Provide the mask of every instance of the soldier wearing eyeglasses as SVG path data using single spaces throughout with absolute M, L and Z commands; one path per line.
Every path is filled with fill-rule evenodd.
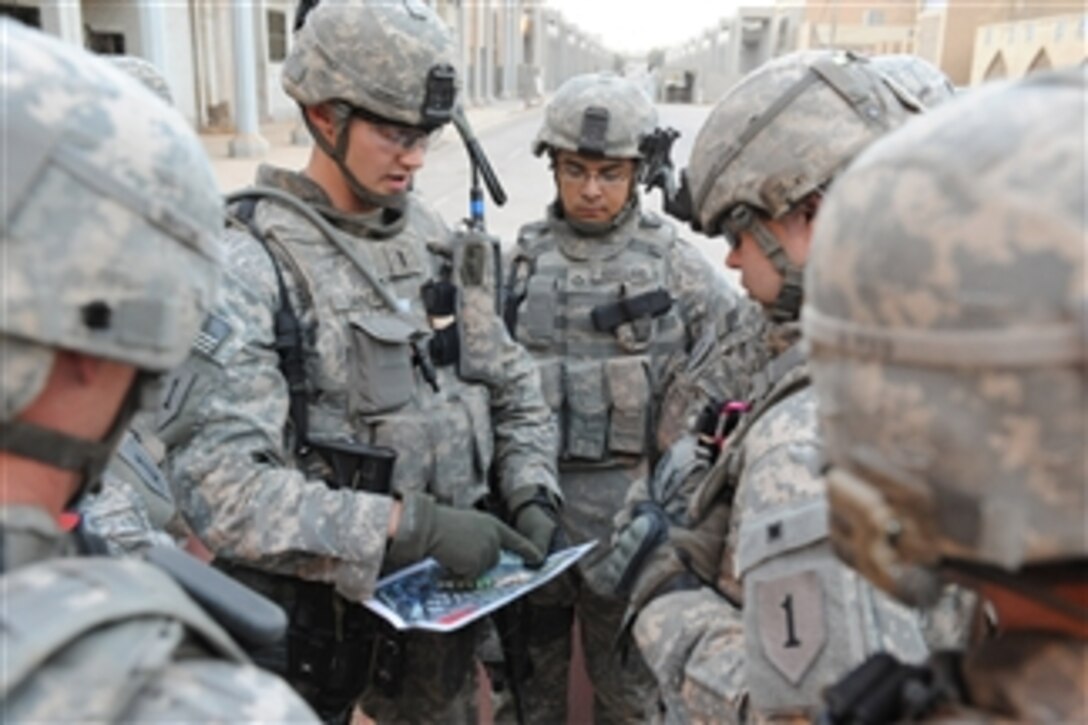
M 422 1 L 370 3 L 325 0 L 305 14 L 284 67 L 283 87 L 298 103 L 315 144 L 301 172 L 262 166 L 255 188 L 234 199 L 232 225 L 225 235 L 228 266 L 222 303 L 205 323 L 189 361 L 170 379 L 161 410 L 161 434 L 170 447 L 166 466 L 187 519 L 224 570 L 282 604 L 291 619 L 285 646 L 252 654 L 259 663 L 285 676 L 327 721 L 345 721 L 356 702 L 378 722 L 476 723 L 474 654 L 477 633 L 473 625 L 452 634 L 398 634 L 385 628 L 360 605 L 373 594 L 377 577 L 430 555 L 463 579 L 475 579 L 496 562 L 501 547 L 537 564 L 542 554 L 530 540 L 548 537 L 555 525 L 547 514 L 526 519 L 521 534 L 478 508 L 493 479 L 504 506 L 525 511 L 559 504 L 554 461 L 555 433 L 532 359 L 509 338 L 498 314 L 464 304 L 459 275 L 453 274 L 449 229 L 411 190 L 412 177 L 424 163 L 428 142 L 453 114 L 457 88 L 449 31 Z
M 645 475 L 658 450 L 654 433 L 668 361 L 687 354 L 704 334 L 710 334 L 737 304 L 737 295 L 692 245 L 679 238 L 672 224 L 642 208 L 637 185 L 647 170 L 647 141 L 658 129 L 657 110 L 637 84 L 612 74 L 586 74 L 567 81 L 545 109 L 545 121 L 532 146 L 536 155 L 548 154 L 557 194 L 544 219 L 522 227 L 507 277 L 506 322 L 518 341 L 527 347 L 539 365 L 544 393 L 560 430 L 559 467 L 563 495 L 562 534 L 575 542 L 606 540 L 631 484 Z M 532 677 L 522 691 L 524 713 L 529 722 L 565 723 L 566 688 L 571 648 L 571 622 L 577 611 L 589 673 L 594 687 L 594 721 L 600 723 L 645 721 L 654 698 L 653 681 L 637 654 L 623 660 L 613 646 L 623 615 L 624 603 L 595 596 L 577 574 L 535 599 L 528 616 Z

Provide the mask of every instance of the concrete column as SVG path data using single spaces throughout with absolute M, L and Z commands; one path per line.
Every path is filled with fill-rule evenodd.
M 481 96 L 484 102 L 491 103 L 495 101 L 495 82 L 496 76 L 495 61 L 496 49 L 495 45 L 496 9 L 492 0 L 481 0 L 482 9 L 484 14 L 484 32 L 481 46 L 484 52 L 484 61 L 483 65 L 484 77 L 484 83 Z
M 548 80 L 547 75 L 547 50 L 546 45 L 548 36 L 545 24 L 545 16 L 539 0 L 532 5 L 532 40 L 531 44 L 532 52 L 531 62 L 539 76 L 542 89 L 547 87 Z
M 81 3 L 70 0 L 44 0 L 41 4 L 41 12 L 42 30 L 80 47 L 84 47 L 83 24 L 81 8 Z
M 521 63 L 522 50 L 521 23 L 521 5 L 519 0 L 506 0 L 504 9 L 505 19 L 505 31 L 503 74 L 503 96 L 507 99 L 513 99 L 518 97 L 517 80 L 518 69 Z
M 458 0 L 457 21 L 457 28 L 459 43 L 460 70 L 462 86 L 462 104 L 467 105 L 471 102 L 473 80 L 470 76 L 472 68 L 472 57 L 471 44 L 472 28 L 468 5 L 469 0 Z
M 167 21 L 165 4 L 159 0 L 139 0 L 138 8 L 142 45 L 142 56 L 158 69 L 164 76 L 167 72 L 168 56 L 166 36 Z
M 259 157 L 267 153 L 269 144 L 260 134 L 258 118 L 258 103 L 256 79 L 256 57 L 254 25 L 253 0 L 232 0 L 232 20 L 235 74 L 235 104 L 234 113 L 236 134 L 229 144 L 229 154 L 233 157 Z

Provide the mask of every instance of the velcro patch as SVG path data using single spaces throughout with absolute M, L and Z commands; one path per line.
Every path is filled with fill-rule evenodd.
M 212 359 L 216 359 L 216 354 L 230 336 L 233 330 L 229 322 L 222 317 L 213 313 L 209 313 L 195 339 L 192 347 L 194 351 Z
M 815 571 L 804 571 L 772 580 L 757 582 L 754 586 L 757 611 L 758 638 L 766 659 L 795 686 L 799 684 L 805 673 L 813 663 L 827 640 L 825 597 L 820 576 Z

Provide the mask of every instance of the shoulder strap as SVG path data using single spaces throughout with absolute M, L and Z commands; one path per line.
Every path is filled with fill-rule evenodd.
M 177 587 L 168 575 L 136 559 L 92 558 L 54 559 L 21 568 L 0 579 L 0 595 L 5 605 L 0 612 L 0 648 L 5 652 L 5 666 L 0 669 L 0 698 L 14 704 L 10 696 L 63 651 L 65 659 L 49 673 L 54 676 L 40 684 L 51 692 L 77 691 L 79 682 L 65 681 L 64 674 L 86 678 L 89 668 L 97 666 L 96 674 L 116 697 L 97 698 L 94 715 L 83 710 L 83 716 L 108 720 L 110 714 L 120 714 L 139 689 L 138 685 L 173 660 L 176 649 L 187 637 L 180 636 L 159 642 L 152 636 L 163 620 L 174 621 L 197 636 L 221 658 L 246 663 L 246 657 L 230 637 Z M 103 650 L 119 655 L 123 661 L 103 661 Z M 142 650 L 137 652 L 122 651 L 126 642 Z M 30 693 L 35 697 L 47 695 L 39 689 Z M 105 677 L 116 673 L 115 683 Z M 99 640 L 103 647 L 93 646 Z
M 274 314 L 274 346 L 279 359 L 279 368 L 287 384 L 289 399 L 289 416 L 295 429 L 295 452 L 300 455 L 305 454 L 309 439 L 308 422 L 308 385 L 304 364 L 305 356 L 301 321 L 292 304 L 277 255 L 272 251 L 266 238 L 255 222 L 255 210 L 259 197 L 249 196 L 240 199 L 235 208 L 234 217 L 246 225 L 254 239 L 258 241 L 269 257 L 276 276 L 278 290 L 279 306 Z
M 546 233 L 548 228 L 547 222 L 541 221 L 525 225 L 519 232 L 503 292 L 503 320 L 511 337 L 516 338 L 516 332 L 518 316 L 518 308 L 525 299 L 528 279 L 535 273 L 537 259 L 545 252 L 556 247 L 554 236 Z

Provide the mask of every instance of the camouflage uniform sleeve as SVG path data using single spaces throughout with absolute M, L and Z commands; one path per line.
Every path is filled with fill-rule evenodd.
M 732 723 L 745 721 L 746 691 L 744 680 L 745 658 L 744 635 L 740 612 L 708 587 L 696 590 L 680 591 L 657 598 L 644 608 L 635 621 L 633 634 L 642 656 L 656 678 L 661 698 L 666 710 L 666 723 Z
M 510 337 L 502 320 L 494 311 L 493 298 L 488 294 L 472 294 L 467 291 L 464 296 L 462 344 L 482 371 L 481 378 L 488 386 L 494 439 L 494 464 L 498 473 L 503 497 L 508 500 L 516 489 L 541 486 L 552 492 L 558 500 L 562 498 L 557 482 L 556 465 L 558 438 L 554 417 L 543 396 L 538 369 L 528 352 Z
M 279 678 L 252 665 L 241 665 L 221 660 L 192 659 L 173 663 L 148 684 L 119 720 L 130 722 L 157 722 L 316 723 L 320 720 L 298 694 Z
M 165 467 L 179 506 L 196 535 L 218 556 L 301 578 L 333 582 L 346 597 L 359 600 L 370 596 L 384 555 L 391 498 L 346 490 L 333 490 L 291 466 L 283 435 L 288 415 L 288 395 L 274 348 L 273 313 L 278 303 L 274 272 L 265 250 L 250 236 L 232 231 L 226 235 L 229 263 L 219 310 L 209 317 L 189 359 L 168 379 L 160 412 L 160 432 L 169 449 Z
M 822 690 L 876 651 L 887 651 L 905 661 L 919 661 L 927 654 L 917 614 L 879 593 L 837 559 L 830 546 L 826 491 L 821 472 L 821 445 L 817 430 L 815 398 L 809 386 L 775 403 L 752 427 L 744 438 L 744 465 L 738 485 L 729 540 L 734 559 L 734 570 L 742 582 L 747 659 L 746 676 L 753 712 L 769 715 L 811 715 L 820 707 Z
M 715 333 L 730 312 L 737 308 L 742 298 L 734 287 L 706 258 L 694 245 L 679 237 L 670 250 L 670 290 L 679 305 L 679 311 L 687 330 L 688 348 L 705 335 Z

